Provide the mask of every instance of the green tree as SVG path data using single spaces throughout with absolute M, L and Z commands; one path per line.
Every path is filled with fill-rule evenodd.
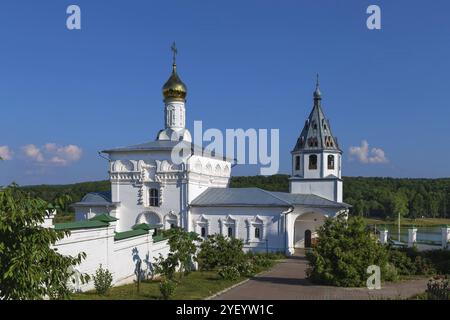
M 378 243 L 376 238 L 372 234 L 366 230 L 364 220 L 360 217 L 351 217 L 347 220 L 341 216 L 334 219 L 327 219 L 324 224 L 318 231 L 318 235 L 319 241 L 307 255 L 310 267 L 307 273 L 314 282 L 332 285 L 348 287 L 355 287 L 364 286 L 368 277 L 366 270 L 371 265 L 376 265 L 380 267 L 382 276 L 384 275 L 387 268 L 387 251 L 385 247 Z
M 196 243 L 194 242 L 201 241 L 197 234 L 192 232 L 188 232 L 181 228 L 176 227 L 166 231 L 166 234 L 169 238 L 168 242 L 169 244 L 171 253 L 173 253 L 174 257 L 178 262 L 180 267 L 180 277 L 189 274 L 192 270 L 193 266 L 193 262 L 195 259 L 195 254 L 197 250 Z
M 411 209 L 411 213 L 413 218 L 419 217 L 419 218 L 423 216 L 425 213 L 425 206 L 424 199 L 422 195 L 423 194 L 417 193 L 413 199 Z
M 243 249 L 243 244 L 242 240 L 234 238 L 226 238 L 222 235 L 216 235 L 207 236 L 209 237 L 200 245 L 200 250 L 197 256 L 197 261 L 198 259 L 200 269 L 205 270 L 212 270 L 218 268 L 230 266 L 240 266 L 246 259 Z
M 41 299 L 46 297 L 53 298 L 69 298 L 70 290 L 69 279 L 73 274 L 72 267 L 80 263 L 85 257 L 85 253 L 80 253 L 76 257 L 64 256 L 58 253 L 52 246 L 59 240 L 71 233 L 42 227 L 46 214 L 48 203 L 40 199 L 33 198 L 15 185 L 11 185 L 0 190 L 0 296 L 4 299 Z M 89 277 L 82 274 L 81 281 L 86 281 Z
M 400 216 L 404 216 L 408 214 L 409 211 L 408 206 L 408 202 L 407 198 L 405 194 L 399 192 L 393 195 L 391 200 L 391 204 L 392 212 L 397 215 L 400 214 Z

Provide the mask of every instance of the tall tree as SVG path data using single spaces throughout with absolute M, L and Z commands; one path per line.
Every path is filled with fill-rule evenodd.
M 30 196 L 15 185 L 0 189 L 0 298 L 5 299 L 29 299 L 56 298 L 67 298 L 71 292 L 68 282 L 73 273 L 73 268 L 85 258 L 85 254 L 81 253 L 75 257 L 61 255 L 52 246 L 59 240 L 67 236 L 69 232 L 56 231 L 42 226 L 46 216 L 46 209 L 50 206 L 44 201 Z M 84 274 L 80 280 L 84 281 L 89 278 Z

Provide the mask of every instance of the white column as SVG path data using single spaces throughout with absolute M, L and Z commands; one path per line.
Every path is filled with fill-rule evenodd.
M 387 244 L 388 240 L 388 230 L 380 230 L 379 239 L 380 243 L 383 244 Z
M 295 253 L 294 240 L 294 236 L 292 231 L 294 231 L 294 226 L 291 224 L 295 224 L 295 220 L 293 221 L 291 214 L 285 214 L 285 220 L 286 236 L 286 254 L 289 255 L 294 255 Z
M 446 227 L 441 228 L 442 240 L 442 248 L 444 249 L 449 248 L 450 232 L 450 226 L 446 226 Z
M 417 228 L 411 228 L 409 229 L 408 230 L 408 247 L 413 247 L 415 244 L 417 240 Z

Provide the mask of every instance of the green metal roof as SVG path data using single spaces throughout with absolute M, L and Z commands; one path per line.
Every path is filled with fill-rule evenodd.
M 153 242 L 158 242 L 168 239 L 168 237 L 163 235 L 158 235 L 153 237 Z
M 54 224 L 55 230 L 69 230 L 86 229 L 95 228 L 108 227 L 110 223 L 106 222 L 93 220 L 84 220 L 80 221 L 64 223 L 58 223 Z
M 114 239 L 115 240 L 121 240 L 130 238 L 143 235 L 148 234 L 148 230 L 138 229 L 134 229 L 136 230 L 132 230 L 123 232 L 116 232 Z
M 159 224 L 153 225 L 145 223 L 143 223 L 135 225 L 131 228 L 134 230 L 140 229 L 143 230 L 149 230 L 162 228 L 162 224 Z
M 100 215 L 95 216 L 92 218 L 88 220 L 92 221 L 111 222 L 117 221 L 118 219 L 107 214 L 102 214 Z

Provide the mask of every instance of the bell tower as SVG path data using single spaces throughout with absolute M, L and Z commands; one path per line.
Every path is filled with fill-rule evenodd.
M 165 108 L 164 117 L 165 129 L 160 131 L 158 134 L 157 140 L 183 141 L 192 142 L 191 134 L 185 127 L 186 120 L 185 115 L 185 107 L 187 92 L 187 88 L 178 75 L 176 61 L 176 55 L 178 51 L 174 42 L 171 48 L 173 53 L 172 74 L 162 88 L 164 99 Z
M 342 202 L 342 196 L 341 162 L 342 152 L 339 147 L 337 139 L 332 133 L 329 121 L 325 116 L 322 107 L 322 96 L 319 86 L 319 78 L 317 74 L 316 88 L 313 94 L 313 107 L 309 116 L 306 120 L 302 131 L 292 152 L 292 173 L 290 179 L 290 192 L 300 194 L 314 194 L 333 201 Z

